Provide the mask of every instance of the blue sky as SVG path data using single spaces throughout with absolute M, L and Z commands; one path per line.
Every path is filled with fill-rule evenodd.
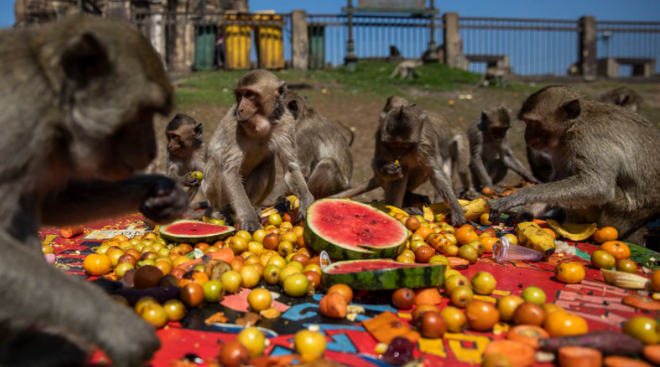
M 436 0 L 436 6 L 443 11 L 453 11 L 466 16 L 518 17 L 575 19 L 583 15 L 593 15 L 602 20 L 625 20 L 660 21 L 660 0 L 544 0 L 470 0 L 458 1 Z M 251 10 L 267 10 L 272 9 L 284 14 L 294 9 L 304 9 L 311 13 L 322 13 L 329 14 L 338 13 L 342 6 L 346 5 L 346 0 L 249 0 Z M 0 0 L 0 27 L 12 26 L 14 22 L 13 6 L 15 0 Z

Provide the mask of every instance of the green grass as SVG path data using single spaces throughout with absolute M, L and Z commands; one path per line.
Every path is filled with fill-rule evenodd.
M 380 98 L 400 93 L 403 88 L 412 88 L 431 91 L 449 91 L 463 89 L 468 85 L 476 85 L 482 75 L 457 69 L 450 68 L 442 64 L 424 65 L 418 69 L 420 76 L 414 79 L 390 79 L 389 77 L 397 64 L 382 62 L 359 62 L 357 68 L 354 72 L 349 72 L 342 66 L 337 68 L 308 71 L 289 70 L 275 73 L 281 78 L 291 84 L 298 83 L 306 83 L 318 86 L 328 86 L 339 92 L 358 94 Z M 231 105 L 234 99 L 232 90 L 237 81 L 246 71 L 241 69 L 234 71 L 206 72 L 197 72 L 177 84 L 176 100 L 178 105 L 187 106 L 211 104 L 220 105 Z

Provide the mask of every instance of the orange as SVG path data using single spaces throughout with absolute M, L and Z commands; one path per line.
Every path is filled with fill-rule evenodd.
M 474 241 L 478 241 L 479 240 L 479 236 L 478 235 L 471 226 L 463 226 L 456 231 L 456 237 L 459 243 L 463 245 L 467 244 Z
M 420 305 L 428 304 L 429 305 L 436 305 L 441 303 L 442 299 L 437 288 L 433 287 L 428 288 L 415 289 L 416 296 L 415 297 L 415 304 L 419 306 Z
M 557 237 L 556 233 L 551 229 L 549 228 L 542 228 L 542 230 L 546 232 L 554 239 L 558 238 Z
M 555 270 L 555 274 L 558 280 L 565 283 L 580 283 L 585 277 L 585 270 L 581 263 L 575 262 L 565 262 L 556 266 Z
M 484 247 L 484 253 L 493 253 L 493 246 L 499 239 L 495 237 L 483 237 L 482 236 L 481 241 Z
M 588 332 L 588 326 L 585 319 L 570 312 L 554 312 L 547 315 L 544 323 L 544 327 L 551 337 L 557 337 L 584 334 Z
M 596 231 L 593 235 L 593 238 L 595 242 L 599 243 L 603 243 L 609 241 L 613 241 L 618 239 L 618 231 L 613 227 L 608 226 L 597 230 Z
M 334 292 L 341 294 L 349 305 L 353 298 L 353 291 L 348 285 L 344 284 L 335 284 L 328 289 L 327 294 L 336 293 Z
M 106 274 L 110 272 L 112 267 L 112 264 L 109 256 L 105 255 L 95 254 L 89 254 L 85 259 L 83 263 L 83 267 L 86 273 L 93 276 L 98 276 Z
M 429 227 L 421 227 L 414 232 L 414 233 L 419 235 L 423 237 L 422 238 L 426 239 L 428 235 L 432 233 L 434 231 Z
M 660 269 L 653 272 L 650 279 L 651 281 L 652 288 L 657 292 L 660 292 Z
M 617 261 L 622 259 L 626 259 L 630 257 L 631 253 L 629 247 L 624 243 L 620 241 L 607 241 L 601 245 L 601 249 L 611 254 Z

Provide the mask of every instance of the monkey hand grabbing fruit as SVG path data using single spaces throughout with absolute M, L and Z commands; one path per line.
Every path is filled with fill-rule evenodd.
M 174 181 L 163 176 L 132 174 L 145 168 L 157 153 L 152 119 L 155 114 L 167 114 L 171 107 L 173 92 L 160 58 L 151 45 L 133 26 L 121 21 L 76 15 L 36 27 L 0 31 L 0 93 L 3 112 L 0 116 L 0 155 L 7 158 L 0 163 L 0 244 L 0 292 L 3 296 L 0 305 L 0 365 L 59 366 L 82 365 L 88 353 L 78 342 L 100 347 L 116 366 L 139 366 L 151 359 L 160 344 L 153 327 L 142 320 L 133 310 L 114 302 L 97 286 L 64 273 L 44 261 L 37 229 L 46 225 L 65 226 L 141 210 L 150 219 L 159 222 L 172 221 L 185 211 L 187 202 L 183 189 Z
M 240 79 L 235 90 L 236 104 L 232 107 L 221 121 L 209 144 L 208 151 L 208 161 L 204 171 L 209 177 L 202 181 L 202 189 L 210 204 L 207 214 L 214 218 L 220 218 L 230 208 L 235 212 L 241 229 L 251 231 L 260 230 L 259 212 L 255 207 L 261 204 L 269 195 L 273 189 L 275 178 L 275 159 L 278 158 L 284 170 L 284 180 L 290 191 L 300 199 L 299 219 L 304 218 L 307 208 L 314 199 L 307 186 L 297 158 L 296 135 L 296 127 L 293 115 L 284 105 L 287 90 L 286 83 L 280 80 L 271 72 L 264 70 L 255 70 L 247 73 Z
M 491 218 L 497 220 L 500 214 L 513 206 L 532 205 L 524 210 L 537 217 L 551 207 L 563 208 L 568 222 L 596 223 L 598 227 L 611 226 L 617 229 L 620 239 L 642 245 L 646 223 L 660 214 L 660 144 L 660 133 L 654 125 L 643 117 L 629 110 L 605 103 L 588 101 L 576 89 L 555 86 L 542 89 L 529 97 L 524 103 L 519 113 L 519 118 L 526 123 L 525 140 L 534 150 L 545 150 L 551 153 L 552 171 L 552 182 L 524 188 L 512 195 L 498 201 L 491 209 Z

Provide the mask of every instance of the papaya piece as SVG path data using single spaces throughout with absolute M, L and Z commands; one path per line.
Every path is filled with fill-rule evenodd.
M 603 358 L 601 352 L 595 349 L 580 347 L 567 346 L 559 349 L 558 356 L 559 367 L 601 367 Z
M 417 332 L 410 330 L 409 326 L 407 325 L 391 312 L 385 312 L 377 316 L 362 323 L 365 328 L 378 342 L 388 344 L 396 337 L 403 337 L 409 340 L 413 343 L 416 343 L 421 335 Z
M 540 327 L 531 325 L 519 325 L 510 329 L 507 335 L 507 339 L 516 341 L 521 342 L 530 346 L 535 349 L 539 349 L 539 339 L 545 338 L 549 338 L 550 336 L 546 330 Z
M 656 311 L 660 310 L 660 302 L 654 300 L 650 298 L 635 294 L 631 294 L 623 298 L 622 303 L 626 305 L 640 309 L 652 311 Z
M 486 347 L 483 353 L 484 357 L 491 354 L 504 354 L 509 358 L 512 367 L 525 367 L 533 365 L 535 361 L 535 352 L 533 348 L 527 344 L 512 340 L 496 340 L 489 343 Z
M 447 257 L 451 269 L 462 270 L 462 269 L 466 269 L 469 265 L 470 264 L 468 260 L 462 258 L 456 257 Z
M 175 268 L 182 268 L 187 272 L 193 269 L 197 265 L 202 264 L 206 261 L 213 259 L 220 260 L 229 263 L 234 259 L 234 255 L 233 251 L 229 248 L 222 248 L 217 251 L 211 252 L 206 254 L 202 257 L 197 259 L 191 260 L 177 266 Z
M 632 358 L 619 356 L 609 356 L 604 359 L 604 366 L 607 367 L 651 367 L 653 366 L 643 361 Z

